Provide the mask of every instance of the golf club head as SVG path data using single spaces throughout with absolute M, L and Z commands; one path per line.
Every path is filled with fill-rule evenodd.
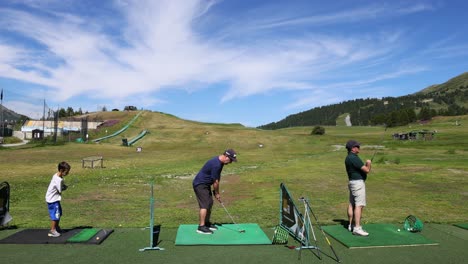
M 239 230 L 239 233 L 245 233 L 245 230 Z

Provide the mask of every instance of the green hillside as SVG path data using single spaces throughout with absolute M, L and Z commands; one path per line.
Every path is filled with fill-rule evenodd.
M 276 129 L 300 126 L 331 125 L 339 125 L 338 118 L 346 113 L 350 113 L 352 125 L 377 125 L 398 126 L 405 125 L 418 120 L 429 120 L 435 116 L 452 116 L 468 114 L 468 73 L 464 73 L 443 83 L 439 85 L 433 85 L 416 93 L 399 97 L 386 97 L 379 99 L 375 98 L 359 99 L 347 101 L 331 105 L 318 107 L 299 113 L 291 115 L 277 122 L 259 126 L 259 128 L 266 129 Z
M 468 72 L 467 72 L 453 78 L 442 84 L 438 85 L 432 85 L 416 93 L 417 94 L 430 95 L 455 92 L 458 90 L 463 90 L 467 88 L 468 86 Z

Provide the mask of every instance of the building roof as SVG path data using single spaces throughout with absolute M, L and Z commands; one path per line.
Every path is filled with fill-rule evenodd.
M 50 121 L 48 120 L 44 121 L 40 120 L 27 120 L 21 128 L 21 132 L 30 132 L 36 129 L 42 130 L 45 132 L 50 132 L 54 131 L 54 121 Z M 81 121 L 58 121 L 57 128 L 64 131 L 81 131 L 81 127 L 82 123 Z M 95 129 L 104 122 L 92 122 L 88 121 L 87 123 L 88 129 Z

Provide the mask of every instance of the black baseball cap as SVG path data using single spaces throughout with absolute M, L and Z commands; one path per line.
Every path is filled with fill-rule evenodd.
M 236 156 L 237 156 L 236 152 L 232 149 L 227 149 L 226 151 L 225 149 L 224 155 L 230 158 L 231 161 L 236 162 L 237 162 L 237 160 Z
M 360 143 L 354 140 L 349 140 L 346 144 L 346 148 L 349 150 L 353 149 L 351 148 L 358 146 L 356 147 L 360 147 Z

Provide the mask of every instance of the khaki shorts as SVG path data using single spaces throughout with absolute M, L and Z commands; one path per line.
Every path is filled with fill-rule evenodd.
M 365 182 L 362 180 L 353 180 L 349 181 L 348 186 L 350 192 L 349 201 L 351 205 L 356 206 L 366 206 L 366 195 Z

